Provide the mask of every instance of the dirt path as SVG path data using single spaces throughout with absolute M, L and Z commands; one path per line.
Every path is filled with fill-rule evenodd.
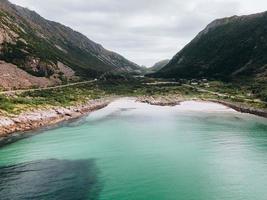
M 202 92 L 211 94 L 216 95 L 220 97 L 226 97 L 230 98 L 232 96 L 230 95 L 225 93 L 221 93 L 212 91 L 198 87 L 186 84 L 183 84 L 184 86 L 195 89 L 200 92 Z M 234 96 L 235 98 L 239 98 L 238 97 L 243 99 L 245 101 L 255 103 L 260 103 L 267 104 L 267 102 L 263 101 L 259 99 L 249 99 L 242 96 Z
M 85 81 L 73 83 L 70 83 L 68 84 L 55 86 L 43 88 L 29 89 L 27 89 L 13 90 L 0 92 L 1 95 L 6 95 L 17 94 L 26 92 L 30 92 L 39 91 L 55 89 L 68 87 L 71 86 L 80 85 L 90 83 L 96 82 L 98 80 L 93 80 L 89 81 Z

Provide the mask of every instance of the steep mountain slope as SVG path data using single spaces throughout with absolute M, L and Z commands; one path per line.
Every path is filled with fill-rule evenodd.
M 150 68 L 147 69 L 148 73 L 156 72 L 163 68 L 164 67 L 168 64 L 170 60 L 168 59 L 160 61 L 155 64 Z
M 4 88 L 9 90 L 13 89 L 28 88 L 33 86 L 46 87 L 55 84 L 59 84 L 56 79 L 52 80 L 45 77 L 38 77 L 31 75 L 23 70 L 18 68 L 15 65 L 6 63 L 2 61 L 0 61 L 0 66 L 1 70 L 0 77 L 0 85 Z
M 234 79 L 244 77 L 266 79 L 267 71 L 267 12 L 245 16 L 234 16 L 229 18 L 219 19 L 214 21 L 210 24 L 201 32 L 183 49 L 162 69 L 153 76 L 160 77 L 185 78 L 199 78 L 203 77 L 225 79 Z
M 106 50 L 100 45 L 90 40 L 85 36 L 75 31 L 70 28 L 55 22 L 50 21 L 43 18 L 35 12 L 19 6 L 14 5 L 6 0 L 0 0 L 0 60 L 13 64 L 24 70 L 34 76 L 50 78 L 51 77 L 58 79 L 66 79 L 67 74 L 72 74 L 72 70 L 78 75 L 86 78 L 98 76 L 106 72 L 112 71 L 119 72 L 136 73 L 140 72 L 140 67 L 116 53 Z

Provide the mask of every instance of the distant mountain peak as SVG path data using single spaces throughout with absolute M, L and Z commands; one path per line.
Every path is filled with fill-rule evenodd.
M 249 15 L 242 15 L 240 16 L 236 15 L 229 17 L 222 18 L 216 19 L 206 26 L 206 28 L 198 34 L 197 38 L 202 36 L 202 35 L 207 33 L 211 30 L 223 25 L 237 21 L 239 21 L 251 19 L 261 17 L 265 15 L 266 15 L 267 12 L 260 12 L 262 13 L 258 13 Z
M 168 64 L 170 60 L 168 59 L 164 59 L 166 60 L 162 60 L 154 64 L 152 67 L 148 68 L 148 72 L 151 73 L 152 72 L 156 72 L 163 68 L 164 67 Z

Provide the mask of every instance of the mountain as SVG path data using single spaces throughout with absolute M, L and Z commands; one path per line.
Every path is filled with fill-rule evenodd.
M 267 75 L 267 12 L 257 14 L 244 16 L 236 16 L 215 20 L 202 31 L 187 45 L 177 54 L 173 58 L 165 67 L 153 75 L 154 77 L 183 78 L 201 78 L 201 77 L 233 80 L 241 77 L 266 79 Z
M 51 21 L 45 19 L 33 11 L 13 4 L 6 0 L 0 0 L 0 60 L 13 64 L 31 75 L 39 77 L 45 77 L 51 79 L 68 79 L 70 74 L 87 78 L 96 77 L 106 72 L 114 72 L 139 73 L 141 69 L 138 65 L 126 59 L 120 55 L 111 51 L 105 49 L 99 44 L 92 41 L 85 36 L 61 24 Z
M 155 64 L 150 68 L 147 69 L 147 70 L 149 73 L 156 72 L 163 68 L 164 67 L 168 64 L 170 60 L 168 59 L 160 61 Z

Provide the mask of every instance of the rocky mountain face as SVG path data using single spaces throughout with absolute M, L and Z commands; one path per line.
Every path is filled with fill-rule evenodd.
M 161 70 L 153 75 L 157 77 L 180 78 L 212 78 L 232 80 L 241 78 L 254 78 L 257 80 L 266 80 L 267 74 L 267 12 L 245 16 L 234 16 L 229 18 L 219 19 L 214 21 L 210 24 L 202 31 L 186 46 Z
M 168 64 L 170 60 L 168 59 L 160 61 L 155 64 L 150 68 L 148 68 L 148 71 L 147 69 L 148 73 L 158 72 L 156 71 L 158 71 L 164 67 Z
M 92 41 L 85 36 L 75 31 L 70 28 L 55 22 L 50 21 L 43 18 L 35 12 L 25 8 L 12 4 L 6 0 L 0 0 L 0 60 L 10 63 L 25 71 L 31 75 L 37 77 L 44 77 L 50 79 L 57 79 L 61 81 L 75 79 L 78 77 L 90 78 L 99 76 L 104 73 L 109 72 L 138 73 L 142 70 L 139 66 L 116 53 L 106 50 L 99 44 Z

